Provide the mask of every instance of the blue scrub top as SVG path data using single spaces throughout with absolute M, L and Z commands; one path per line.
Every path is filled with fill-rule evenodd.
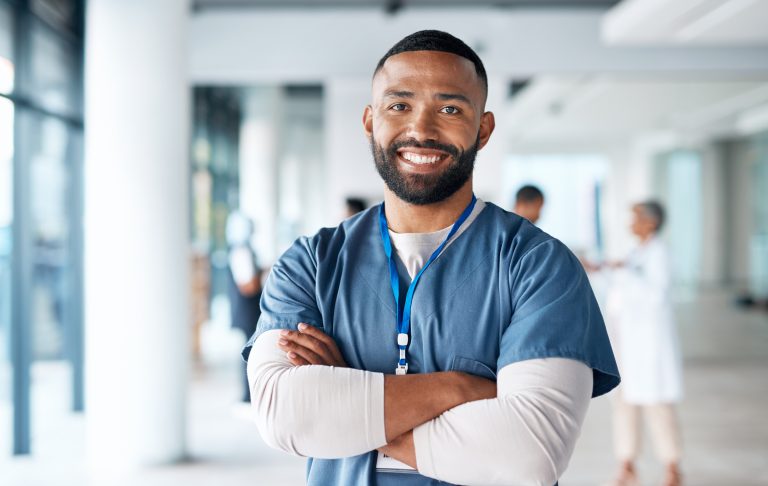
M 586 275 L 578 260 L 563 244 L 519 216 L 488 203 L 469 227 L 451 243 L 423 274 L 413 297 L 408 355 L 409 373 L 460 371 L 495 379 L 498 370 L 511 363 L 536 358 L 559 357 L 579 360 L 593 369 L 593 398 L 618 386 L 619 375 L 604 323 Z M 242 352 L 246 360 L 253 342 L 263 332 L 274 329 L 295 329 L 299 321 L 315 325 L 335 339 L 349 367 L 393 375 L 398 356 L 395 302 L 390 284 L 388 264 L 378 226 L 378 205 L 342 222 L 337 228 L 324 228 L 312 237 L 301 237 L 276 262 L 264 287 L 257 329 Z M 376 473 L 377 451 L 356 456 L 342 459 L 308 459 L 307 478 L 308 485 L 393 484 L 447 484 L 413 473 Z M 411 281 L 407 274 L 401 274 L 401 289 Z

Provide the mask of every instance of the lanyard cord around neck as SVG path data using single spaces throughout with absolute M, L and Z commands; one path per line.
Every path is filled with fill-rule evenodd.
M 386 218 L 384 204 L 380 206 L 379 216 L 381 236 L 385 252 L 388 260 L 391 286 L 397 309 L 397 320 L 396 324 L 397 336 L 397 343 L 399 350 L 399 357 L 395 373 L 402 376 L 407 373 L 408 365 L 406 355 L 409 338 L 411 307 L 414 292 L 422 274 L 441 253 L 449 241 L 456 233 L 472 212 L 476 202 L 476 198 L 473 193 L 471 201 L 453 225 L 449 233 L 439 246 L 432 254 L 422 268 L 414 278 L 408 288 L 403 306 L 400 305 L 400 285 L 396 262 L 394 256 Z

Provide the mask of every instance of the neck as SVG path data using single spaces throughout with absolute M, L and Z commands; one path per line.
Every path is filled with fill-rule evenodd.
M 447 199 L 436 203 L 425 205 L 417 205 L 408 203 L 400 199 L 386 187 L 385 190 L 385 202 L 387 222 L 390 229 L 398 233 L 427 233 L 441 230 L 452 225 L 471 202 L 472 196 L 472 180 L 470 179 L 465 185 Z

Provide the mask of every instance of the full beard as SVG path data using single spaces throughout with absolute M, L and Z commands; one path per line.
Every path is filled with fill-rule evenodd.
M 386 150 L 376 142 L 372 134 L 370 140 L 371 149 L 377 171 L 389 189 L 400 199 L 408 203 L 418 205 L 427 205 L 443 201 L 451 196 L 464 186 L 473 173 L 475 161 L 479 146 L 479 134 L 473 146 L 464 151 L 460 151 L 457 147 L 432 141 L 420 142 L 413 139 L 397 141 L 393 142 Z M 443 171 L 433 174 L 413 174 L 403 173 L 398 167 L 397 150 L 407 147 L 441 150 L 450 155 L 452 162 Z

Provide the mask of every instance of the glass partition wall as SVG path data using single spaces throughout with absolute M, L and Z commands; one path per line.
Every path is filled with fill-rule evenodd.
M 82 236 L 82 34 L 83 2 L 75 0 L 0 0 L 0 454 L 27 454 L 33 451 L 32 437 L 48 423 L 64 414 L 82 410 L 82 292 L 81 288 Z M 56 394 L 57 400 L 37 400 L 36 396 Z

